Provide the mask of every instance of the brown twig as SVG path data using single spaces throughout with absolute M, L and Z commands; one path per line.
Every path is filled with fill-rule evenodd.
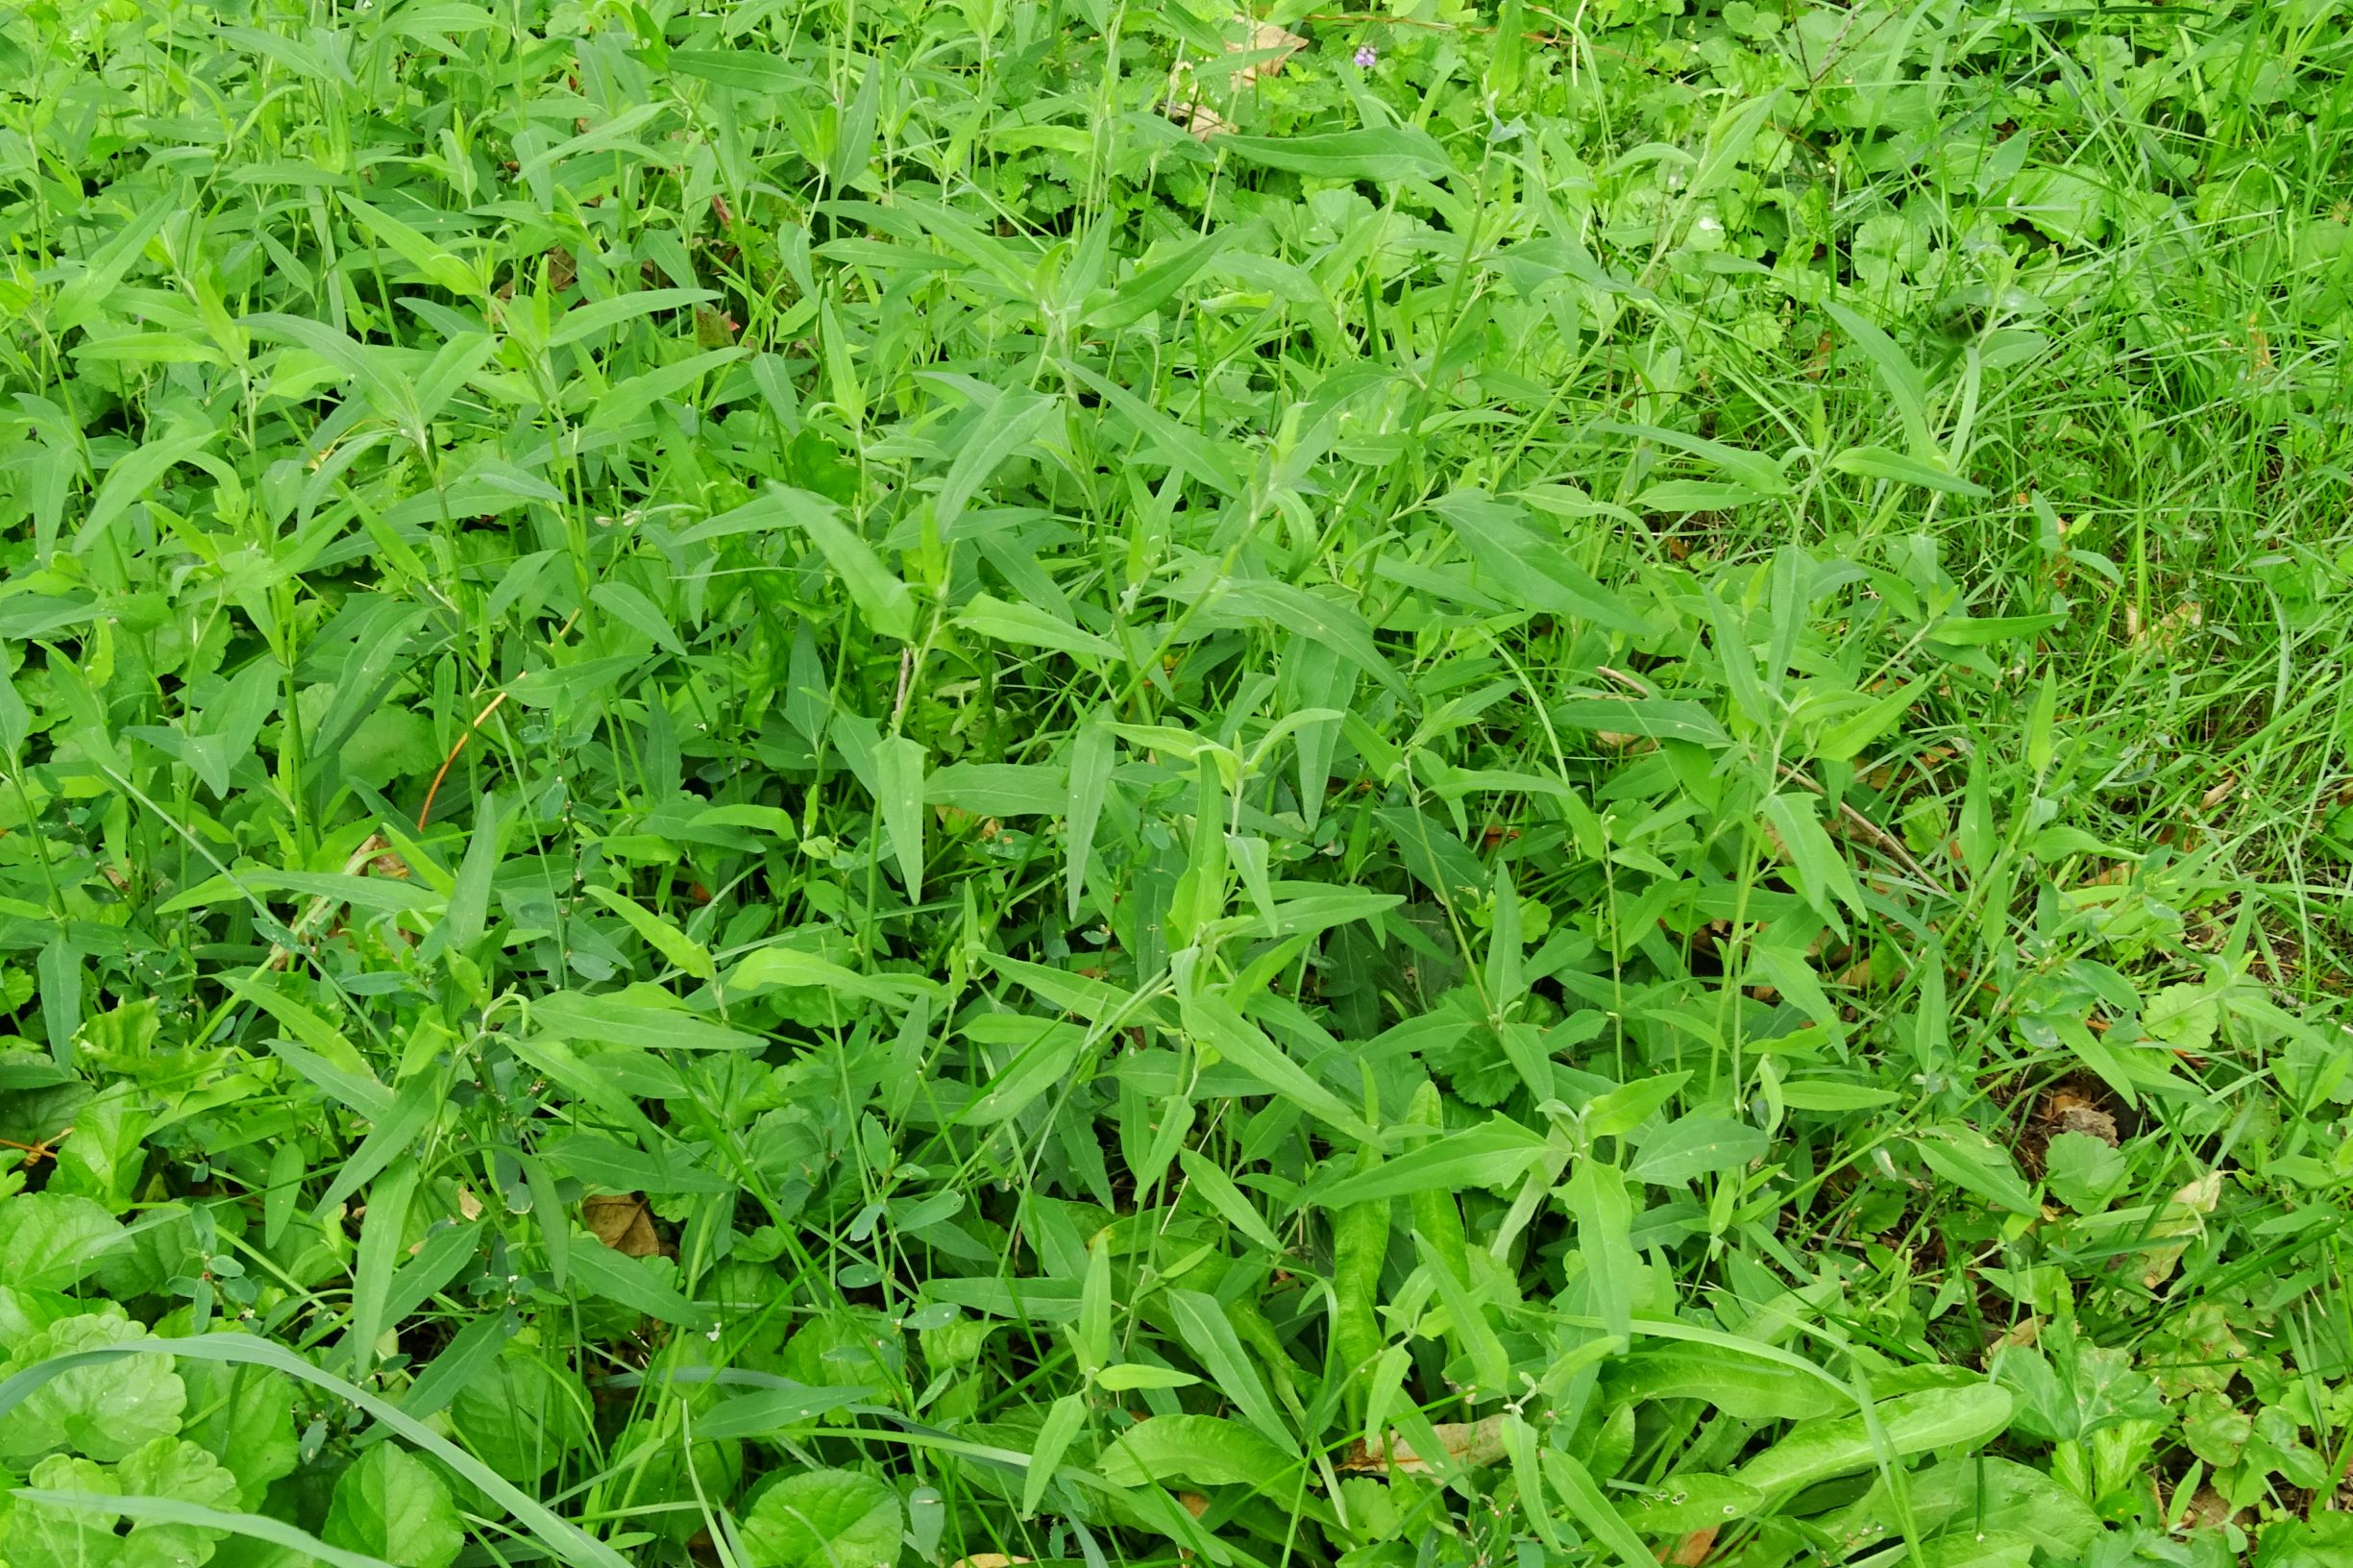
M 419 814 L 417 827 L 421 834 L 427 825 L 435 797 L 448 772 L 478 728 L 504 703 L 510 694 L 502 689 L 472 721 L 446 756 L 429 786 Z M 549 645 L 553 648 L 569 633 L 579 619 L 581 608 L 575 608 L 549 639 Z
M 502 689 L 473 720 L 451 749 L 433 778 L 420 810 L 417 826 L 420 833 L 426 828 L 435 797 L 449 771 L 473 737 L 478 727 L 488 720 L 506 700 L 509 693 Z
M 1930 890 L 1949 899 L 1951 893 L 1918 861 L 1900 842 L 1848 802 L 1841 800 L 1838 805 L 1840 821 L 1856 835 L 1887 854 Z M 1827 793 L 1818 781 L 1787 764 L 1777 764 L 1779 776 L 1821 796 Z
M 26 1156 L 25 1164 L 31 1165 L 44 1159 L 56 1161 L 55 1147 L 76 1130 L 69 1126 L 50 1138 L 34 1143 L 26 1143 L 0 1138 L 0 1146 L 23 1152 Z

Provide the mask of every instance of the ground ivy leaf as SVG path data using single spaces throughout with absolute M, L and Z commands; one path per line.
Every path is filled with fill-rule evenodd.
M 0 1459 L 21 1462 L 68 1448 L 99 1461 L 120 1459 L 151 1441 L 177 1433 L 187 1395 L 169 1356 L 138 1355 L 70 1368 L 32 1390 L 17 1407 L 0 1417 Z M 55 1357 L 145 1339 L 147 1329 L 110 1311 L 67 1318 L 30 1337 L 0 1368 L 0 1379 Z
M 213 1453 L 237 1479 L 242 1506 L 258 1507 L 272 1482 L 295 1471 L 300 1450 L 293 1419 L 294 1384 L 282 1374 L 267 1368 L 181 1358 L 175 1369 L 186 1389 L 186 1416 L 181 1435 Z
M 117 1533 L 120 1515 L 102 1507 L 77 1507 L 25 1501 L 9 1520 L 5 1540 L 11 1568 L 86 1568 L 103 1562 L 110 1568 L 187 1568 L 210 1558 L 221 1532 L 181 1522 L 133 1522 L 127 1534 Z M 159 1498 L 214 1508 L 234 1507 L 237 1483 L 212 1456 L 190 1442 L 160 1436 L 129 1455 L 116 1466 L 102 1465 L 87 1458 L 55 1454 L 35 1466 L 27 1481 L 33 1489 L 104 1497 L 124 1496 Z
M 2093 1213 L 2103 1208 L 2130 1180 L 2130 1165 L 2122 1152 L 2099 1138 L 2082 1132 L 2063 1131 L 2050 1138 L 2046 1150 L 2046 1179 L 2052 1192 L 2079 1213 Z
M 2201 984 L 2178 984 L 2161 989 L 2148 997 L 2142 1009 L 2142 1026 L 2151 1038 L 2177 1050 L 2196 1054 L 2210 1048 L 2218 1023 L 2219 1007 Z

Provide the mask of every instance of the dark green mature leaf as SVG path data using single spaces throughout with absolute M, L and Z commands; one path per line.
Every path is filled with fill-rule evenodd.
M 674 1271 L 665 1260 L 628 1257 L 592 1239 L 578 1239 L 569 1253 L 569 1266 L 585 1293 L 615 1302 L 656 1320 L 689 1329 L 706 1328 L 714 1319 L 712 1309 L 689 1300 L 668 1276 Z
M 1759 1553 L 2013 1567 L 2204 1551 L 2143 1531 L 2145 1478 L 2194 1457 L 2274 1568 L 2325 1556 L 2326 1524 L 2259 1516 L 2327 1489 L 2348 1360 L 2328 1328 L 2345 1066 L 2338 870 L 2353 857 L 2331 656 L 2353 633 L 2335 357 L 2353 331 L 2332 35 L 2260 6 L 2120 34 L 2112 13 L 1619 0 L 1560 19 L 1063 7 L 491 7 L 479 0 L 216 10 L 81 0 L 0 29 L 0 1357 L 92 1340 L 0 1376 L 0 1556 L 17 1568 L 437 1560 L 453 1550 L 444 1509 L 362 1496 L 409 1454 L 457 1496 L 458 1562 L 892 1558 L 1458 1568 L 1519 1544 L 1563 1561 Z M 780 1506 L 821 1464 L 882 1511 L 870 1543 Z M 2092 135 L 2065 83 L 2118 78 Z M 2010 1414 L 1999 1460 L 1950 1465 Z
M 1298 1463 L 1271 1441 L 1236 1423 L 1209 1415 L 1171 1414 L 1140 1422 L 1104 1449 L 1097 1462 L 1102 1475 L 1115 1485 L 1140 1486 L 1155 1482 L 1183 1482 L 1197 1485 L 1269 1485 Z
M 762 1493 L 742 1525 L 749 1568 L 888 1568 L 898 1560 L 903 1515 L 899 1501 L 890 1488 L 870 1476 L 843 1470 L 819 1469 L 789 1476 Z
M 1038 605 L 1008 602 L 986 593 L 976 596 L 958 612 L 956 622 L 960 625 L 996 641 L 1099 658 L 1116 658 L 1119 649 L 1110 642 L 1076 626 Z
M 404 1568 L 448 1568 L 465 1545 L 461 1522 L 448 1487 L 431 1468 L 392 1442 L 379 1442 L 368 1449 L 337 1480 L 322 1535 L 328 1544 L 373 1556 Z
M 451 1423 L 465 1445 L 497 1474 L 518 1485 L 531 1485 L 573 1452 L 588 1432 L 589 1401 L 585 1390 L 569 1371 L 550 1367 L 538 1350 L 513 1343 L 455 1388 L 449 1407 Z
M 883 1390 L 862 1385 L 830 1385 L 766 1389 L 731 1396 L 696 1420 L 697 1437 L 720 1441 L 782 1433 L 821 1414 L 875 1397 Z
M 272 1483 L 295 1471 L 301 1460 L 293 1415 L 296 1385 L 282 1375 L 266 1369 L 184 1359 L 173 1364 L 187 1395 L 180 1435 L 207 1449 L 236 1478 L 240 1502 L 249 1508 L 260 1507 Z
M 1611 629 L 1638 633 L 1646 625 L 1620 595 L 1601 585 L 1573 559 L 1561 538 L 1548 535 L 1532 524 L 1523 508 L 1473 489 L 1445 496 L 1432 504 L 1461 540 L 1481 569 L 1483 586 L 1505 600 L 1531 609 L 1581 620 Z
M 1315 1201 L 1328 1208 L 1390 1199 L 1419 1192 L 1458 1190 L 1465 1187 L 1502 1187 L 1515 1180 L 1541 1160 L 1549 1145 L 1541 1136 L 1499 1115 L 1479 1125 L 1425 1142 L 1376 1166 L 1313 1188 Z
M 567 992 L 545 996 L 533 1007 L 533 1020 L 558 1039 L 600 1042 L 647 1050 L 748 1051 L 762 1049 L 767 1042 L 760 1037 L 709 1021 L 681 1008 L 653 1006 Z
M 2007 1152 L 1983 1135 L 1965 1128 L 1935 1128 L 1912 1140 L 1912 1146 L 1934 1171 L 1974 1195 L 2013 1213 L 2031 1215 L 2040 1213 L 2032 1192 L 2019 1175 Z
M 1679 1186 L 1701 1176 L 1735 1170 L 1765 1156 L 1771 1144 L 1765 1134 L 1754 1126 L 1697 1113 L 1672 1121 L 1644 1139 L 1628 1173 L 1639 1181 Z
M 1981 1455 L 1932 1465 L 1904 1479 L 1911 1522 L 1926 1536 L 1948 1531 L 1972 1534 L 1999 1531 L 2024 1536 L 2056 1560 L 2082 1555 L 2101 1530 L 2101 1521 L 2087 1503 L 2053 1478 L 2010 1459 Z M 1823 1523 L 1833 1538 L 1864 1548 L 1892 1538 L 1893 1490 L 1883 1477 L 1865 1496 Z
M 1236 135 L 1221 135 L 1214 144 L 1217 149 L 1251 163 L 1325 179 L 1388 181 L 1409 178 L 1443 180 L 1457 172 L 1442 147 L 1425 132 L 1394 126 L 1277 138 Z
M 888 570 L 871 545 L 836 517 L 832 504 L 821 498 L 796 491 L 780 491 L 775 493 L 790 521 L 807 532 L 870 624 L 881 633 L 906 642 L 914 637 L 915 604 L 909 587 Z
M 1169 1292 L 1168 1305 L 1184 1343 L 1224 1395 L 1238 1407 L 1250 1425 L 1288 1455 L 1297 1452 L 1296 1439 L 1240 1342 L 1223 1306 L 1216 1299 L 1197 1290 L 1177 1289 Z
M 1635 1258 L 1631 1233 L 1634 1206 L 1622 1173 L 1589 1157 L 1580 1162 L 1561 1196 L 1576 1222 L 1578 1250 L 1585 1264 L 1593 1310 L 1607 1333 L 1622 1337 L 1630 1336 Z
M 673 71 L 733 88 L 755 93 L 785 94 L 814 84 L 809 76 L 779 58 L 737 50 L 676 49 L 666 52 L 667 64 Z

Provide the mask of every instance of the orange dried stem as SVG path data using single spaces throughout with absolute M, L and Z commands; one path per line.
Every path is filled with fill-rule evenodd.
M 427 826 L 437 793 L 450 770 L 480 725 L 488 720 L 507 698 L 508 693 L 502 690 L 473 720 L 452 747 L 433 778 L 420 810 L 417 825 L 421 833 Z

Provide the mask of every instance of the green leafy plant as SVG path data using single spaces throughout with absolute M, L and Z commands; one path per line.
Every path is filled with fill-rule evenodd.
M 968 0 L 939 6 L 0 1 L 0 1568 L 86 1562 L 1009 1567 L 1017 1562 L 1409 1565 L 2328 1564 L 2342 1556 L 2348 1365 L 2339 1238 L 2349 1190 L 2347 454 L 2339 363 L 2353 317 L 2343 27 L 2327 0 L 2231 9 L 1429 0 L 1368 12 Z

